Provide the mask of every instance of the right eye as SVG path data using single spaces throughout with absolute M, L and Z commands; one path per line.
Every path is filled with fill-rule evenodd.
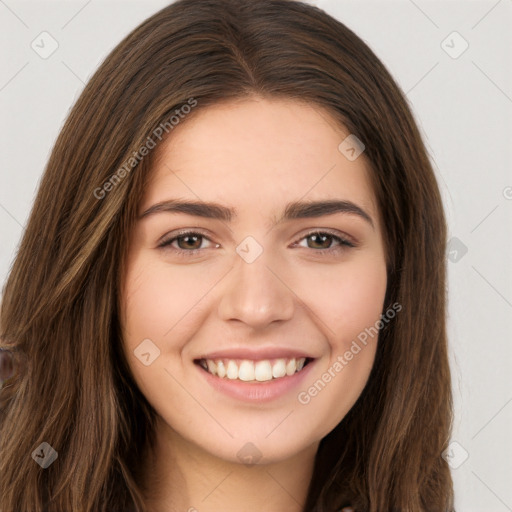
M 211 242 L 203 233 L 195 231 L 182 231 L 168 238 L 164 239 L 164 241 L 158 245 L 158 247 L 166 250 L 170 250 L 181 256 L 187 256 L 196 255 L 198 251 L 201 251 L 202 240 L 207 240 Z M 178 247 L 172 245 L 177 241 Z

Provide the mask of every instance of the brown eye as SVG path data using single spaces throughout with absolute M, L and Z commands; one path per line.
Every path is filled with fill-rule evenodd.
M 317 233 L 310 235 L 306 238 L 313 241 L 313 247 L 309 247 L 312 248 L 329 249 L 335 236 L 327 234 Z
M 300 240 L 306 240 L 306 248 L 312 249 L 321 254 L 343 251 L 344 250 L 356 246 L 354 243 L 340 236 L 328 232 L 320 231 L 315 231 L 308 234 Z M 300 247 L 305 247 L 301 243 Z
M 175 238 L 178 243 L 179 248 L 184 250 L 191 249 L 199 249 L 201 245 L 202 237 L 201 235 L 184 235 Z
M 157 246 L 160 248 L 174 251 L 179 255 L 190 255 L 202 250 L 202 245 L 205 240 L 212 242 L 203 234 L 198 232 L 186 231 L 177 234 L 166 239 Z

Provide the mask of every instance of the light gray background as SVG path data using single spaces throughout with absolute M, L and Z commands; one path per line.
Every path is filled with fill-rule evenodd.
M 512 511 L 512 449 L 509 436 L 512 431 L 512 385 L 510 377 L 512 358 L 512 273 L 508 271 L 512 258 L 512 88 L 511 63 L 512 0 L 468 1 L 397 0 L 385 1 L 311 0 L 357 33 L 378 55 L 406 93 L 434 163 L 449 222 L 450 237 L 456 237 L 447 255 L 449 274 L 449 332 L 456 414 L 451 451 L 447 457 L 453 467 L 457 511 Z M 70 109 L 93 72 L 110 51 L 130 30 L 169 2 L 165 0 L 137 1 L 38 1 L 0 0 L 0 138 L 2 162 L 0 168 L 0 284 L 5 281 L 53 143 Z M 44 60 L 30 47 L 43 31 L 48 31 L 60 46 L 51 56 Z M 470 47 L 455 59 L 444 50 L 459 54 L 464 42 L 451 34 L 456 30 Z

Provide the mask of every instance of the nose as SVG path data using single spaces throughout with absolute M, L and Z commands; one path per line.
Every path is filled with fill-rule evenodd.
M 218 312 L 222 320 L 236 320 L 256 329 L 261 329 L 274 322 L 290 320 L 294 313 L 296 297 L 284 271 L 270 255 L 268 251 L 264 251 L 255 261 L 249 263 L 237 254 L 234 260 L 234 267 L 227 275 L 220 293 Z

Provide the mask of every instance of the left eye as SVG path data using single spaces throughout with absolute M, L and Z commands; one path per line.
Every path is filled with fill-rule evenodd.
M 333 248 L 329 242 L 327 247 L 321 247 L 318 249 L 324 249 L 324 252 L 328 252 L 343 249 L 343 246 L 350 247 L 355 247 L 355 244 L 344 238 L 333 234 L 328 232 L 317 231 L 307 234 L 302 240 L 306 240 L 306 245 L 308 239 L 313 239 L 313 243 L 322 245 L 333 240 L 337 242 L 338 246 Z M 306 246 L 310 248 L 316 248 L 312 247 Z
M 306 240 L 306 248 L 315 249 L 315 252 L 328 253 L 342 250 L 349 247 L 355 247 L 355 244 L 344 238 L 328 232 L 316 231 L 308 234 L 300 239 L 300 241 Z M 183 232 L 173 237 L 163 241 L 158 247 L 161 248 L 169 247 L 180 255 L 190 254 L 194 254 L 202 249 L 201 245 L 203 240 L 207 240 L 210 242 L 212 241 L 202 233 L 189 231 L 190 232 Z M 307 241 L 309 239 L 313 240 L 313 244 L 320 245 L 320 247 L 311 247 Z M 335 243 L 334 248 L 333 245 L 333 240 Z M 175 241 L 178 246 L 175 246 Z

